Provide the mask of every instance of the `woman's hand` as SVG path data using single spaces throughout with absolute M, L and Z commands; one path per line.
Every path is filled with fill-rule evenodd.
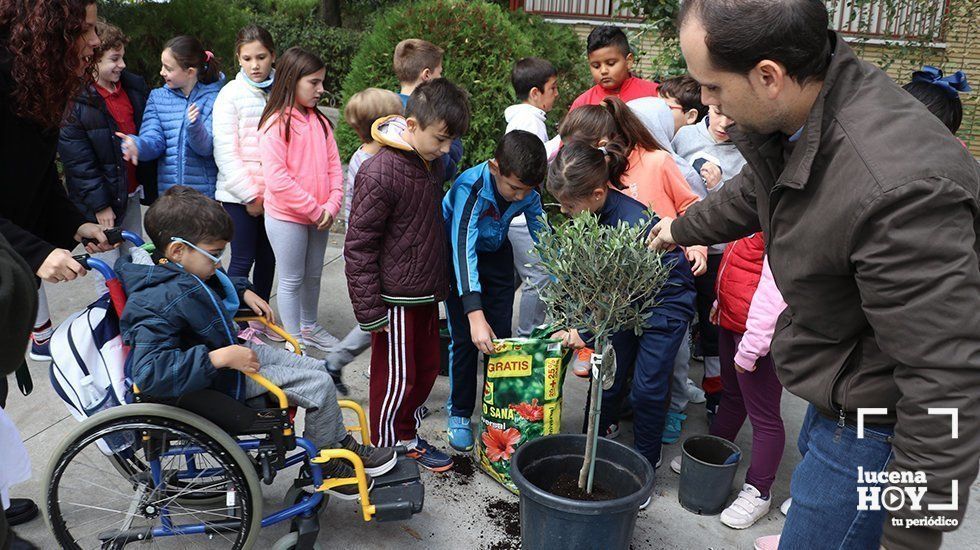
M 107 207 L 95 213 L 98 224 L 107 229 L 115 227 L 115 216 L 114 212 L 111 207 Z
M 72 280 L 87 273 L 84 267 L 73 258 L 70 251 L 63 249 L 55 249 L 48 256 L 36 272 L 36 275 L 43 280 L 51 283 L 55 283 Z
M 96 241 L 95 243 L 91 243 L 85 244 L 86 251 L 91 254 L 108 251 L 117 247 L 119 245 L 113 245 L 109 243 L 104 232 L 104 228 L 100 225 L 92 223 L 83 223 L 78 229 L 74 237 L 76 241 L 82 242 L 84 238 Z
M 243 295 L 243 300 L 250 309 L 258 315 L 266 318 L 269 322 L 274 324 L 276 322 L 275 315 L 269 304 L 254 292 L 250 290 L 246 290 Z
M 134 165 L 138 165 L 139 150 L 135 140 L 130 136 L 120 132 L 116 132 L 115 135 L 120 138 L 122 142 L 121 147 L 124 160 L 130 162 Z

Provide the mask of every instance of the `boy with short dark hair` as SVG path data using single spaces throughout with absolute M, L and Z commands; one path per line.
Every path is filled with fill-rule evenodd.
M 702 103 L 700 84 L 689 75 L 685 74 L 667 79 L 660 85 L 659 94 L 672 110 L 675 124 L 674 135 L 683 127 L 699 122 L 708 114 L 708 107 Z
M 400 89 L 399 95 L 404 107 L 412 93 L 421 83 L 440 78 L 443 70 L 443 50 L 430 42 L 420 39 L 404 39 L 396 45 L 393 62 L 394 71 L 399 81 Z M 445 166 L 445 181 L 452 181 L 456 174 L 459 163 L 465 153 L 461 141 L 458 136 L 452 143 L 451 147 L 447 153 L 443 155 L 442 161 Z
M 467 131 L 471 114 L 466 93 L 447 80 L 440 78 L 419 84 L 406 104 L 405 117 L 391 116 L 376 121 L 371 133 L 383 148 L 363 164 L 356 177 L 350 222 L 344 249 L 348 287 L 357 320 L 362 330 L 372 332 L 370 378 L 370 422 L 373 441 L 380 445 L 404 445 L 421 466 L 437 472 L 452 468 L 453 459 L 417 435 L 423 407 L 440 369 L 438 303 L 448 296 L 445 231 L 439 214 L 445 166 L 438 159 L 448 151 L 453 140 Z
M 452 340 L 450 352 L 450 386 L 448 438 L 452 447 L 460 452 L 472 449 L 473 437 L 470 419 L 475 405 L 478 351 L 488 357 L 493 351 L 493 339 L 510 337 L 515 289 L 512 248 L 507 238 L 510 224 L 515 216 L 525 214 L 530 233 L 536 242 L 538 232 L 543 230 L 541 197 L 536 189 L 545 179 L 547 168 L 545 149 L 539 138 L 530 132 L 515 130 L 504 135 L 495 151 L 494 158 L 464 172 L 452 186 L 442 203 L 446 231 L 450 239 L 454 281 L 446 305 Z
M 372 448 L 360 444 L 346 432 L 333 382 L 321 359 L 295 355 L 282 349 L 238 341 L 234 317 L 239 308 L 246 306 L 260 316 L 275 320 L 270 306 L 252 290 L 246 277 L 229 277 L 220 268 L 220 258 L 233 235 L 232 220 L 220 203 L 180 184 L 169 189 L 146 213 L 145 226 L 160 262 L 155 265 L 136 264 L 123 257 L 115 266 L 129 297 L 119 323 L 124 343 L 132 348 L 126 370 L 143 395 L 159 398 L 179 398 L 189 393 L 210 388 L 243 401 L 266 394 L 266 389 L 243 374 L 259 373 L 285 391 L 290 403 L 306 409 L 304 436 L 318 448 L 346 448 L 360 455 L 369 476 L 380 476 L 393 468 L 397 459 L 393 448 Z M 330 461 L 325 467 L 325 475 L 336 478 L 353 477 L 353 468 L 347 461 Z M 357 485 L 342 485 L 328 491 L 339 498 L 351 501 L 358 498 Z
M 570 108 L 572 110 L 584 105 L 599 105 L 607 96 L 618 96 L 625 102 L 644 97 L 657 97 L 659 84 L 632 75 L 635 60 L 626 35 L 620 27 L 611 25 L 602 25 L 594 29 L 589 35 L 587 41 L 588 62 L 595 85 L 575 99 Z

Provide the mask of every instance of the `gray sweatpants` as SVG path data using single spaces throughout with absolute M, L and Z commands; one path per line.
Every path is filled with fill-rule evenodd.
M 519 308 L 519 320 L 517 332 L 518 337 L 528 337 L 534 328 L 544 323 L 546 315 L 546 307 L 539 297 L 538 290 L 549 282 L 549 276 L 542 268 L 537 254 L 533 252 L 534 244 L 527 226 L 512 225 L 509 230 L 508 237 L 512 245 L 515 267 L 520 277 L 522 295 Z
M 341 369 L 353 361 L 355 357 L 359 355 L 370 347 L 371 343 L 371 333 L 363 331 L 357 324 L 350 331 L 333 350 L 327 355 L 327 359 L 333 367 Z
M 335 448 L 347 434 L 332 377 L 326 372 L 324 360 L 306 356 L 300 356 L 280 348 L 264 345 L 248 343 L 243 344 L 256 352 L 260 365 L 259 373 L 278 386 L 285 392 L 291 405 L 296 405 L 305 409 L 305 427 L 302 436 L 309 440 L 318 448 Z M 248 377 L 246 383 L 246 398 L 250 399 L 264 394 L 268 391 Z
M 275 219 L 266 213 L 265 218 L 266 231 L 276 259 L 278 275 L 277 303 L 284 330 L 297 337 L 301 334 L 301 329 L 313 326 L 317 321 L 320 286 L 329 232 L 317 230 L 315 226 L 301 224 Z

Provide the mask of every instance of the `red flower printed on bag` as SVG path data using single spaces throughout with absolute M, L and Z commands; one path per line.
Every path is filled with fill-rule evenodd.
M 508 428 L 505 430 L 500 430 L 492 426 L 488 426 L 482 435 L 482 440 L 486 448 L 486 455 L 491 462 L 497 462 L 501 460 L 509 460 L 515 450 L 513 446 L 519 442 L 521 435 L 517 429 L 513 428 Z
M 517 412 L 522 417 L 527 420 L 532 422 L 541 421 L 543 418 L 543 407 L 538 405 L 538 398 L 533 398 L 530 404 L 526 403 L 521 403 L 517 405 L 512 404 L 508 407 Z

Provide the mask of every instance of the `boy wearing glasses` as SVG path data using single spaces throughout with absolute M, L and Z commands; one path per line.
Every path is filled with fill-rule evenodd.
M 346 432 L 332 378 L 321 359 L 296 355 L 282 349 L 238 341 L 234 315 L 243 306 L 273 321 L 273 313 L 268 303 L 251 290 L 247 278 L 229 277 L 220 268 L 220 258 L 233 234 L 232 220 L 219 203 L 187 187 L 174 185 L 146 212 L 145 230 L 155 246 L 155 265 L 141 265 L 122 258 L 115 267 L 129 297 L 120 322 L 123 340 L 131 349 L 126 372 L 144 395 L 159 398 L 176 398 L 188 393 L 210 388 L 244 401 L 263 395 L 267 390 L 243 374 L 260 373 L 283 390 L 291 403 L 306 409 L 304 437 L 320 448 L 346 448 L 360 455 L 369 478 L 384 474 L 393 468 L 397 459 L 393 448 L 364 447 Z M 332 460 L 325 464 L 325 477 L 354 477 L 353 467 L 344 460 Z M 341 485 L 327 492 L 346 501 L 358 498 L 357 485 Z

